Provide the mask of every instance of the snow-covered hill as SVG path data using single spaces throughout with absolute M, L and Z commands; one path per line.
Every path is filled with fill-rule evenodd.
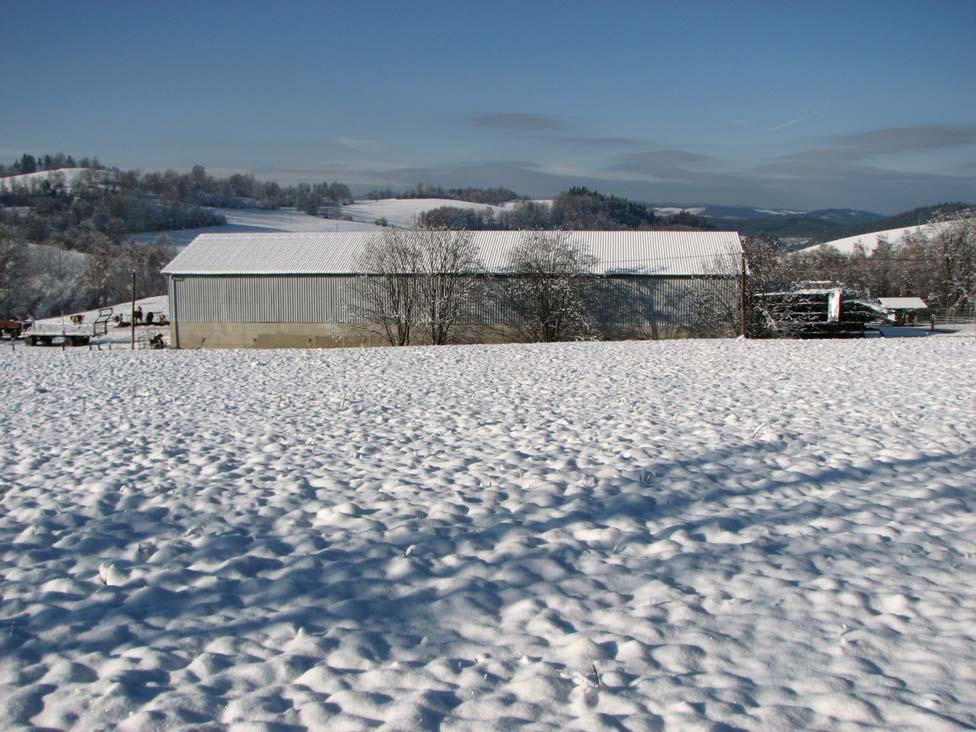
M 340 207 L 340 219 L 311 216 L 293 209 L 266 210 L 258 209 L 213 209 L 226 217 L 227 224 L 223 226 L 141 233 L 133 236 L 136 241 L 152 242 L 164 233 L 173 244 L 184 246 L 201 233 L 285 232 L 348 231 L 381 231 L 383 227 L 374 223 L 379 220 L 385 220 L 389 226 L 409 228 L 414 226 L 418 218 L 423 212 L 444 206 L 481 210 L 492 209 L 497 216 L 505 207 L 445 199 L 383 199 L 375 201 L 364 200 Z
M 655 206 L 653 209 L 654 214 L 658 216 L 672 216 L 685 213 L 695 215 L 701 214 L 705 211 L 705 207 L 688 207 L 666 206 Z
M 71 316 L 81 316 L 81 323 L 88 328 L 98 317 L 100 309 L 65 313 L 63 318 L 59 315 L 35 321 L 34 327 L 40 329 L 47 329 L 71 326 Z M 167 294 L 137 299 L 134 304 L 141 308 L 144 314 L 150 312 L 157 316 L 162 315 L 168 319 L 169 315 L 168 298 Z M 132 301 L 119 303 L 110 307 L 114 314 L 118 314 L 128 319 L 133 305 Z M 128 337 L 123 334 L 119 336 L 124 340 Z
M 327 219 L 317 216 L 311 216 L 291 208 L 284 208 L 276 210 L 252 209 L 233 209 L 215 208 L 214 211 L 223 215 L 228 223 L 220 226 L 141 233 L 133 236 L 134 240 L 145 243 L 154 241 L 164 234 L 172 244 L 184 246 L 201 233 L 232 233 L 255 232 L 260 233 L 283 232 L 312 232 L 381 230 L 379 226 L 369 223 L 336 219 Z
M 107 171 L 76 167 L 78 168 L 66 168 L 23 174 L 12 176 L 0 177 L 0 190 L 11 190 L 17 187 L 25 186 L 29 188 L 35 186 L 40 186 L 46 179 L 55 184 L 63 184 L 69 191 L 82 174 L 90 170 L 96 180 L 102 180 L 108 175 Z
M 897 245 L 903 242 L 906 237 L 917 235 L 929 236 L 948 224 L 944 223 L 897 228 L 857 235 L 834 240 L 800 250 L 801 253 L 813 252 L 826 247 L 831 247 L 845 254 L 853 254 L 859 246 L 863 248 L 866 254 L 870 254 L 882 239 L 893 245 Z
M 961 730 L 976 727 L 976 498 L 976 431 L 971 412 L 976 386 L 970 377 L 974 338 L 856 341 L 695 341 L 309 351 L 1 351 L 0 420 L 5 440 L 0 457 L 0 729 L 210 729 L 560 730 L 813 729 Z M 878 378 L 877 363 L 886 364 L 893 378 Z
M 371 223 L 384 218 L 390 225 L 405 228 L 414 226 L 419 216 L 426 211 L 447 206 L 472 210 L 492 210 L 496 215 L 506 207 L 450 199 L 430 198 L 417 198 L 415 199 L 397 199 L 361 200 L 341 208 L 342 215 L 352 217 L 355 221 Z

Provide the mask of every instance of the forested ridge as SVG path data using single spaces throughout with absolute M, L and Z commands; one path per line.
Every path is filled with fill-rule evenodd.
M 159 270 L 176 254 L 164 234 L 152 245 L 138 245 L 130 240 L 133 234 L 220 225 L 227 221 L 214 207 L 274 209 L 290 205 L 316 216 L 324 207 L 339 205 L 353 200 L 347 185 L 335 182 L 283 186 L 275 182 L 258 181 L 252 174 L 235 174 L 225 177 L 211 176 L 198 164 L 187 173 L 125 170 L 103 166 L 97 159 L 56 153 L 36 156 L 25 154 L 8 165 L 0 165 L 0 317 L 44 317 L 64 308 L 68 311 L 98 307 L 118 302 L 129 295 L 134 272 L 138 297 L 164 293 L 166 284 Z
M 448 205 L 425 212 L 418 220 L 421 225 L 445 228 L 461 228 L 475 230 L 512 230 L 535 229 L 574 230 L 638 230 L 685 229 L 712 230 L 717 228 L 704 218 L 686 212 L 668 216 L 659 216 L 646 204 L 621 197 L 605 194 L 578 185 L 560 193 L 550 203 L 527 200 L 520 200 L 512 206 L 496 213 L 492 209 L 476 210 Z

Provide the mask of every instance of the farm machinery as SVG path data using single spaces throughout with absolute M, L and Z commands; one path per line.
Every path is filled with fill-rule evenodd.
M 49 325 L 35 325 L 24 332 L 24 339 L 27 346 L 53 346 L 72 347 L 89 345 L 93 337 L 107 334 L 108 324 L 112 317 L 113 309 L 109 307 L 100 309 L 96 318 L 90 325 L 84 325 L 84 316 L 71 316 L 71 324 Z

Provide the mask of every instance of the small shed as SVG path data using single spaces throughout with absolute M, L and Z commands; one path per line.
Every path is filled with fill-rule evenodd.
M 929 308 L 922 298 L 918 297 L 879 297 L 879 301 L 882 307 L 894 314 L 896 325 L 916 325 L 919 315 L 923 314 Z
M 380 232 L 320 232 L 312 233 L 237 233 L 200 235 L 162 270 L 168 277 L 172 344 L 179 348 L 220 347 L 320 347 L 356 345 L 380 342 L 361 315 L 359 286 L 364 275 L 357 262 L 369 241 L 384 235 Z M 608 337 L 660 337 L 693 333 L 697 307 L 705 300 L 723 298 L 737 312 L 741 243 L 737 232 L 661 231 L 571 231 L 550 233 L 563 236 L 591 255 L 600 283 L 597 319 L 601 332 Z M 470 233 L 484 266 L 484 275 L 493 279 L 512 275 L 506 271 L 509 254 L 529 233 L 521 231 L 481 231 Z M 490 295 L 473 308 L 467 330 L 475 341 L 511 340 L 511 313 Z

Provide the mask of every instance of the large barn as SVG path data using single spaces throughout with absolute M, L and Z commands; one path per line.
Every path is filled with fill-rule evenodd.
M 364 273 L 358 263 L 368 243 L 383 232 L 252 233 L 200 234 L 162 271 L 168 276 L 172 343 L 177 348 L 221 347 L 244 348 L 349 346 L 382 342 L 376 329 L 364 320 L 359 301 Z M 588 253 L 599 294 L 593 315 L 598 332 L 608 337 L 654 338 L 693 334 L 703 301 L 736 303 L 739 284 L 737 275 L 742 248 L 737 232 L 662 231 L 554 231 Z M 511 311 L 498 301 L 501 289 L 496 287 L 471 311 L 466 335 L 472 341 L 512 340 Z M 484 266 L 483 275 L 495 278 L 510 277 L 509 254 L 528 233 L 516 231 L 471 232 Z

